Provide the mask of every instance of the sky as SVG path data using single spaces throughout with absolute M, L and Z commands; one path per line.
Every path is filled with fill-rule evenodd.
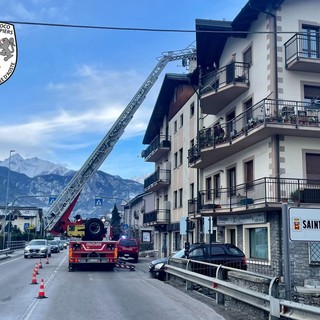
M 18 55 L 16 68 L 10 79 L 0 86 L 0 160 L 8 159 L 11 149 L 26 159 L 35 157 L 65 166 L 69 169 L 79 170 L 103 138 L 158 62 L 157 58 L 164 52 L 179 50 L 194 46 L 196 37 L 195 32 L 159 32 L 89 28 L 84 26 L 103 27 L 174 30 L 195 30 L 195 19 L 233 20 L 248 0 L 200 0 L 196 1 L 184 0 L 90 0 L 11 0 L 0 2 L 0 22 L 13 22 L 15 27 Z M 154 172 L 154 164 L 146 162 L 141 157 L 141 151 L 147 148 L 142 141 L 164 77 L 166 73 L 187 73 L 178 61 L 168 64 L 127 127 L 125 132 L 103 164 L 100 169 L 110 174 L 119 176 L 125 179 L 140 179 Z M 73 27 L 44 26 L 40 23 L 79 26 Z

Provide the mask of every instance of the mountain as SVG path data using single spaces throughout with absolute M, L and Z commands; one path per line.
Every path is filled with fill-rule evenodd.
M 34 177 L 40 175 L 48 174 L 52 174 L 65 175 L 70 173 L 73 171 L 66 168 L 61 165 L 54 164 L 48 161 L 39 159 L 37 157 L 29 159 L 23 159 L 17 152 L 11 156 L 10 166 L 10 170 L 25 174 L 29 177 Z M 2 161 L 0 161 L 0 166 L 8 167 L 9 163 L 9 158 Z
M 42 208 L 45 214 L 49 207 L 49 196 L 59 195 L 75 173 L 75 171 L 68 170 L 62 166 L 56 165 L 49 162 L 36 158 L 24 160 L 20 155 L 16 154 L 11 157 L 8 202 L 16 206 L 32 206 Z M 71 216 L 79 214 L 83 217 L 98 217 L 110 212 L 116 202 L 119 211 L 123 210 L 120 204 L 130 199 L 143 192 L 143 185 L 135 181 L 108 174 L 102 171 L 97 171 L 85 185 Z M 0 206 L 4 206 L 6 201 L 8 169 L 5 165 L 8 160 L 5 160 L 0 163 Z M 96 195 L 102 197 L 103 203 L 102 207 L 95 207 L 95 199 Z

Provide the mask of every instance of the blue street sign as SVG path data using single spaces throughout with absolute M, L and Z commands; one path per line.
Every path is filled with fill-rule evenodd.
M 128 230 L 128 226 L 129 228 L 128 224 L 123 224 L 122 227 L 123 230 Z
M 49 205 L 52 205 L 57 198 L 57 196 L 50 196 L 49 199 Z
M 95 198 L 95 206 L 102 206 L 103 202 L 103 199 L 101 198 Z

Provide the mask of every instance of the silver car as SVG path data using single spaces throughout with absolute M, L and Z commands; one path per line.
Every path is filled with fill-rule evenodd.
M 51 257 L 51 248 L 49 243 L 48 240 L 44 239 L 32 239 L 25 248 L 24 251 L 24 258 L 39 257 Z

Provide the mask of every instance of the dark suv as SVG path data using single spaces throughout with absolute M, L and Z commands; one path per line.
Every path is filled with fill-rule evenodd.
M 202 243 L 197 244 L 191 244 L 189 252 L 189 259 L 194 260 L 191 264 L 191 270 L 203 274 L 210 276 L 215 276 L 216 268 L 197 263 L 197 261 L 207 262 L 213 264 L 222 265 L 243 270 L 247 270 L 246 259 L 245 255 L 239 248 L 232 244 L 226 243 L 214 243 L 210 244 Z M 174 258 L 185 258 L 185 249 L 181 249 L 181 250 L 169 257 L 153 260 L 149 265 L 149 270 L 152 276 L 161 280 L 165 280 L 165 264 L 167 264 L 169 259 Z M 226 271 L 223 276 L 224 278 L 227 276 Z
M 138 262 L 139 250 L 139 245 L 137 240 L 136 239 L 126 238 L 120 238 L 118 241 L 118 257 L 127 260 L 133 260 L 134 263 Z

